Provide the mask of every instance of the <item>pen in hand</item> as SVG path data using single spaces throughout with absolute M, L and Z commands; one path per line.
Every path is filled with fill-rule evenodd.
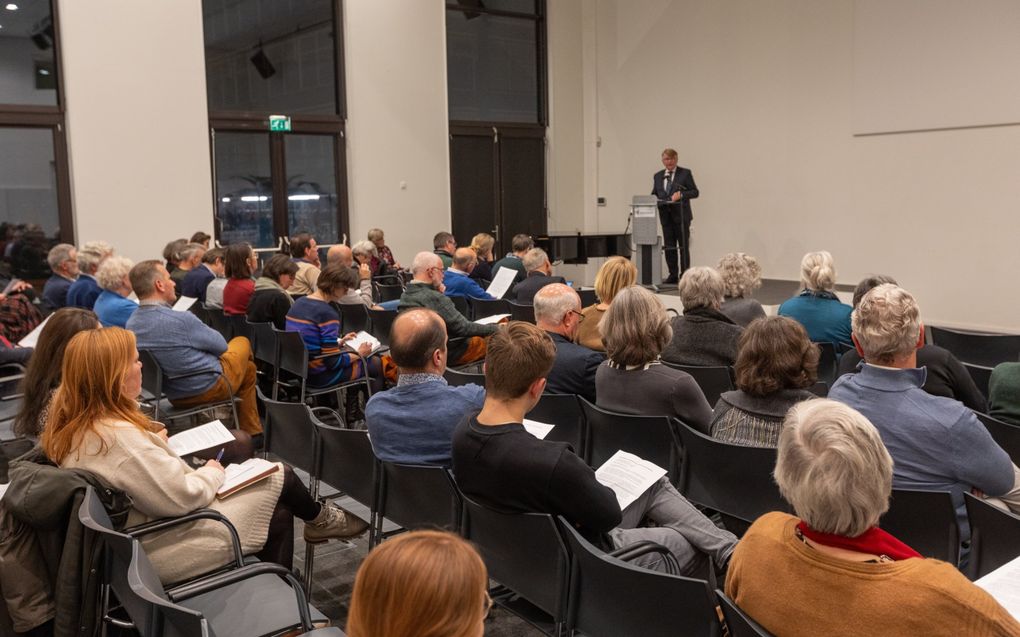
M 215 459 L 218 463 L 221 461 L 225 451 L 225 448 L 221 448 L 221 449 L 218 453 Z

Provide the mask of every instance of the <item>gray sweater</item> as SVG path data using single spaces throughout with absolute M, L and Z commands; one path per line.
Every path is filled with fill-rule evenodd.
M 730 318 L 733 322 L 742 327 L 747 327 L 753 320 L 766 317 L 766 313 L 760 302 L 752 298 L 740 297 L 727 297 L 724 301 L 721 307 L 721 312 Z
M 655 361 L 642 368 L 629 370 L 614 366 L 608 361 L 600 366 L 596 373 L 596 393 L 598 406 L 611 411 L 640 415 L 661 415 L 676 417 L 697 430 L 708 433 L 713 411 L 700 388 L 691 375 L 679 370 L 673 369 Z
M 744 329 L 735 324 L 727 317 L 719 312 L 705 308 L 699 308 L 685 312 L 684 316 L 674 317 L 671 321 L 673 332 L 672 340 L 662 352 L 661 358 L 671 363 L 698 366 L 733 366 L 737 355 L 737 343 Z

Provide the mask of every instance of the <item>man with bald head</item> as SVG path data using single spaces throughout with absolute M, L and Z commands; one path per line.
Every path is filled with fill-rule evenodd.
M 465 415 L 480 410 L 485 398 L 484 388 L 474 384 L 455 387 L 449 386 L 443 376 L 447 358 L 447 336 L 443 319 L 432 310 L 420 308 L 400 313 L 392 327 L 390 337 L 390 354 L 400 370 L 397 386 L 387 391 L 374 394 L 366 406 L 366 421 L 375 455 L 385 461 L 413 464 L 451 465 L 451 432 Z
M 581 302 L 577 293 L 565 284 L 553 283 L 541 288 L 534 297 L 534 308 L 537 326 L 547 332 L 555 343 L 556 353 L 553 367 L 547 376 L 546 393 L 565 394 L 576 394 L 595 404 L 596 398 L 595 379 L 596 371 L 605 359 L 603 355 L 573 342 L 580 323 L 584 318 L 581 312 Z
M 452 297 L 467 297 L 496 300 L 482 288 L 470 276 L 477 263 L 477 254 L 471 247 L 463 247 L 456 250 L 453 257 L 452 265 L 446 270 L 444 275 L 445 295 Z
M 428 308 L 437 313 L 444 321 L 447 333 L 450 338 L 465 338 L 450 346 L 449 359 L 453 365 L 475 362 L 485 357 L 485 337 L 493 333 L 499 328 L 495 325 L 483 325 L 469 321 L 457 310 L 451 299 L 444 295 L 444 269 L 440 257 L 430 252 L 420 252 L 414 259 L 412 266 L 413 279 L 409 282 L 400 300 L 398 310 L 402 312 L 414 308 Z
M 342 304 L 362 304 L 370 308 L 376 307 L 374 303 L 371 284 L 371 270 L 365 263 L 355 268 L 353 253 L 350 247 L 342 244 L 338 244 L 330 247 L 327 252 L 327 265 L 338 263 L 356 271 L 359 276 L 359 289 L 349 288 L 347 294 L 338 302 Z

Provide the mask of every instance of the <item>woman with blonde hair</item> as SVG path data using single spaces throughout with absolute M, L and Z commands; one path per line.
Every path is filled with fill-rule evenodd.
M 725 293 L 721 311 L 737 324 L 745 328 L 756 318 L 763 318 L 767 315 L 759 301 L 749 297 L 750 293 L 762 285 L 761 268 L 756 258 L 743 252 L 725 254 L 720 260 L 717 267 L 725 286 Z
M 126 525 L 133 526 L 164 517 L 179 516 L 200 508 L 211 508 L 225 515 L 237 529 L 243 553 L 289 566 L 293 556 L 293 515 L 305 520 L 305 541 L 318 544 L 329 539 L 360 535 L 369 527 L 365 522 L 335 506 L 318 504 L 292 471 L 286 467 L 222 500 L 215 497 L 225 478 L 224 469 L 217 460 L 208 460 L 203 467 L 194 470 L 169 447 L 165 430 L 145 417 L 135 401 L 141 391 L 141 368 L 134 336 L 130 331 L 115 327 L 80 331 L 70 340 L 64 352 L 61 383 L 54 396 L 40 443 L 47 457 L 62 468 L 87 470 L 130 497 L 133 504 Z M 231 561 L 230 539 L 223 524 L 207 520 L 145 536 L 141 542 L 164 582 L 176 582 L 217 569 Z
M 493 249 L 495 241 L 492 235 L 483 232 L 475 235 L 472 239 L 470 247 L 477 254 L 477 261 L 475 267 L 468 276 L 477 281 L 491 281 L 493 276 L 491 266 L 494 261 Z
M 637 268 L 630 260 L 620 256 L 612 256 L 602 265 L 596 275 L 594 286 L 598 302 L 582 310 L 582 318 L 575 337 L 575 342 L 590 349 L 603 352 L 606 350 L 599 326 L 614 299 L 621 290 L 635 284 L 637 279 Z
M 778 312 L 779 316 L 787 316 L 796 320 L 804 326 L 813 342 L 828 342 L 852 346 L 850 319 L 852 308 L 839 300 L 835 293 L 836 273 L 832 256 L 828 251 L 808 252 L 803 258 L 801 264 L 801 282 L 804 289 L 798 296 L 789 299 L 780 305 Z
M 485 566 L 477 552 L 468 542 L 451 533 L 439 531 L 417 531 L 404 534 L 382 544 L 370 552 L 358 571 L 354 585 L 346 631 L 350 637 L 481 637 L 484 633 L 484 620 L 491 606 L 487 590 L 488 580 Z

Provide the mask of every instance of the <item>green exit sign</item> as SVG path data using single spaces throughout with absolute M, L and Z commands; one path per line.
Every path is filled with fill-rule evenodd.
M 279 115 L 269 115 L 269 130 L 273 132 L 291 132 L 291 119 L 289 116 Z

